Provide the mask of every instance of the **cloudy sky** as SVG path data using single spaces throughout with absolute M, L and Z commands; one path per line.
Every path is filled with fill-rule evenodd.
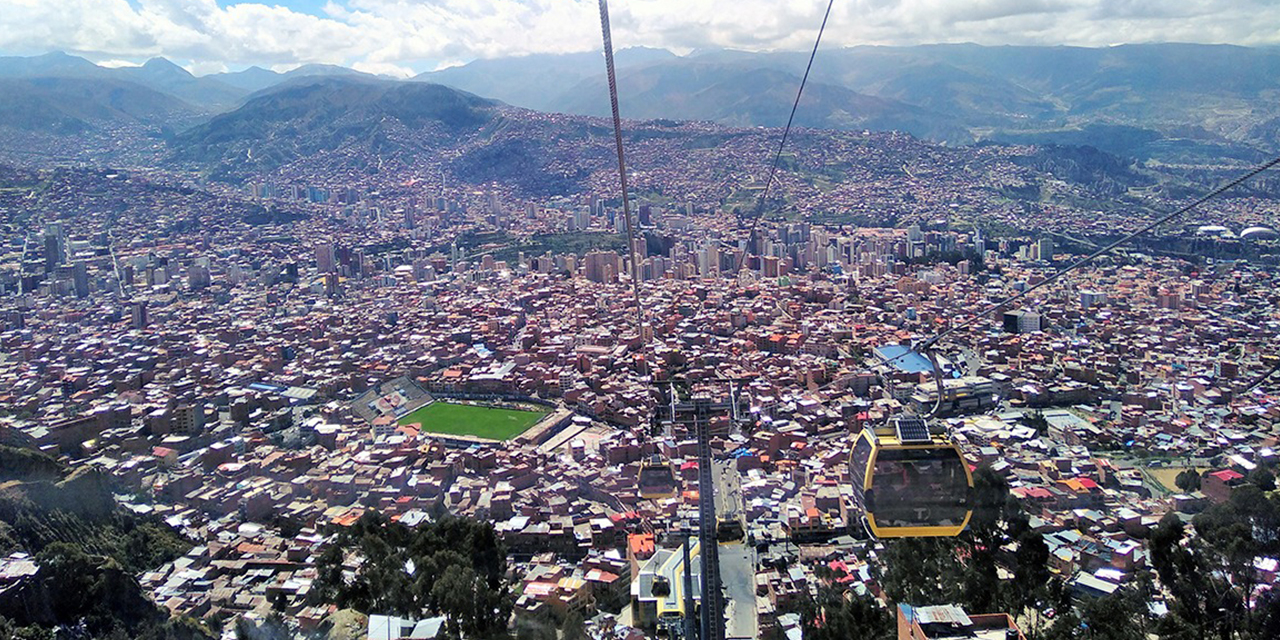
M 223 0 L 0 0 L 0 54 L 31 55 L 58 49 L 109 64 L 134 64 L 163 55 L 197 73 L 239 69 L 255 64 L 280 70 L 310 62 L 341 64 L 372 72 L 404 75 L 483 58 L 542 52 L 573 52 L 599 49 L 600 35 L 596 0 L 285 0 L 234 3 Z M 1269 0 L 836 0 L 823 46 L 973 42 L 984 44 L 1060 44 L 1094 46 L 1140 42 L 1185 42 L 1280 45 L 1280 2 Z M 810 46 L 826 4 L 820 0 L 612 0 L 611 10 L 615 47 L 644 46 L 668 48 L 679 53 L 701 48 L 723 47 L 750 50 L 804 50 Z

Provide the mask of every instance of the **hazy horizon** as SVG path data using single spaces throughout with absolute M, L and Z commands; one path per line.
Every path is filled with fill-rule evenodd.
M 366 72 L 401 77 L 484 59 L 544 53 L 578 53 L 598 50 L 600 38 L 597 4 L 588 0 L 524 0 L 401 2 L 390 0 L 282 0 L 278 3 L 229 3 L 212 0 L 75 0 L 65 3 L 0 0 L 6 19 L 0 27 L 0 55 L 28 56 L 61 50 L 106 66 L 128 66 L 161 56 L 199 75 L 258 66 L 280 71 L 306 64 L 335 64 Z M 1270 46 L 1280 44 L 1280 7 L 1261 2 L 1236 3 L 1212 0 L 1182 7 L 1142 0 L 1109 3 L 1102 0 L 981 0 L 960 5 L 939 0 L 871 0 L 834 4 L 823 47 L 972 43 L 981 45 L 1106 46 L 1123 44 L 1174 43 Z M 808 50 L 826 6 L 821 1 L 779 4 L 757 0 L 683 3 L 672 0 L 643 0 L 610 4 L 615 47 L 649 47 L 684 54 L 705 49 L 730 49 L 754 52 Z

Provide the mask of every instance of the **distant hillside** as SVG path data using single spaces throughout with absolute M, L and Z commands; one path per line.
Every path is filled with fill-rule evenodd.
M 732 126 L 785 126 L 801 77 L 775 69 L 678 62 L 637 67 L 620 72 L 619 82 L 627 91 L 620 106 L 624 117 L 643 119 L 709 120 Z M 796 114 L 796 126 L 831 129 L 900 130 L 925 138 L 955 142 L 969 142 L 968 131 L 950 117 L 899 101 L 858 93 L 840 86 L 811 82 L 807 86 Z M 603 77 L 593 77 L 580 82 L 557 100 L 562 112 L 603 116 L 610 114 L 606 81 Z
M 13 56 L 0 56 L 0 77 L 105 77 L 110 70 L 94 64 L 86 59 L 61 52 L 52 52 L 42 55 L 29 57 Z
M 418 75 L 415 80 L 442 84 L 480 95 L 494 98 L 515 105 L 541 111 L 567 111 L 561 104 L 562 94 L 587 78 L 604 77 L 604 61 L 602 52 L 564 54 L 541 54 L 486 60 L 477 60 L 465 65 Z M 619 70 L 676 59 L 675 55 L 665 50 L 644 48 L 630 48 L 617 51 L 615 62 Z M 588 112 L 568 111 L 580 115 Z
M 282 74 L 256 66 L 252 66 L 241 71 L 211 74 L 211 77 L 225 84 L 250 92 L 256 92 L 284 81 Z
M 88 78 L 0 78 L 0 126 L 7 126 L 22 130 L 70 134 L 79 133 L 99 126 L 126 124 L 166 125 L 188 122 L 199 114 L 192 106 L 176 98 L 133 83 L 115 80 Z
M 1034 139 L 1052 143 L 1085 144 L 1136 157 L 1217 158 L 1221 154 L 1242 158 L 1270 145 L 1280 113 L 1280 50 L 1219 45 L 1151 44 L 1104 48 L 984 46 L 963 44 L 902 47 L 859 47 L 820 50 L 809 82 L 815 96 L 796 115 L 804 125 L 856 129 L 897 129 L 948 142 Z M 657 56 L 619 71 L 622 112 L 635 117 L 706 118 L 737 125 L 776 125 L 777 113 L 788 108 L 808 56 L 799 52 L 702 51 L 685 57 Z M 571 55 L 489 60 L 426 75 L 435 81 L 498 97 L 514 105 L 547 111 L 601 115 L 604 102 L 603 65 L 598 56 Z M 1118 125 L 1147 132 L 1116 143 L 1108 127 Z
M 929 140 L 958 144 L 986 141 L 1083 145 L 1134 158 L 1198 163 L 1251 158 L 1274 149 L 1280 119 L 1280 49 L 1219 45 L 1149 44 L 1096 48 L 948 44 L 901 47 L 865 46 L 819 50 L 797 121 L 801 126 L 856 130 L 901 130 Z M 784 122 L 809 55 L 805 52 L 700 51 L 681 57 L 664 50 L 637 48 L 618 51 L 620 105 L 625 117 L 710 120 L 733 126 L 779 126 Z M 250 95 L 307 79 L 390 80 L 331 65 L 306 65 L 283 74 L 255 67 L 239 72 L 196 77 L 162 58 L 138 67 L 104 68 L 72 55 L 53 53 L 29 58 L 0 57 L 0 79 L 57 78 L 61 80 L 128 82 L 177 99 L 203 114 L 226 113 L 243 105 Z M 419 75 L 412 83 L 431 82 L 538 111 L 597 116 L 608 113 L 602 55 L 595 53 L 543 54 L 486 60 Z M 34 131 L 80 133 L 90 121 L 64 95 L 48 96 L 23 85 L 0 106 L 9 125 Z M 118 101 L 109 105 L 129 117 L 140 118 Z
M 495 102 L 439 85 L 420 83 L 403 83 L 344 76 L 302 77 L 252 95 L 241 108 L 219 116 L 178 136 L 172 147 L 174 161 L 213 167 L 214 177 L 228 177 L 269 170 L 295 159 L 319 153 L 350 150 L 361 160 L 421 151 L 453 143 L 457 137 L 476 130 L 491 118 Z
M 425 165 L 443 171 L 451 184 L 500 185 L 524 197 L 543 198 L 593 191 L 606 194 L 616 189 L 611 129 L 606 118 L 544 114 L 512 107 L 437 85 L 342 77 L 299 78 L 255 94 L 240 108 L 176 136 L 169 144 L 168 164 L 176 169 L 200 171 L 212 179 L 239 185 L 250 179 L 273 179 L 271 172 L 327 177 L 354 173 L 421 171 Z M 826 193 L 844 183 L 901 171 L 907 162 L 915 173 L 927 171 L 925 165 L 945 166 L 950 188 L 960 192 L 980 188 L 988 176 L 1019 168 L 1020 183 L 1034 183 L 1034 174 L 1052 174 L 1072 184 L 1071 191 L 1108 195 L 1150 183 L 1129 169 L 1133 162 L 1093 150 L 1062 147 L 1010 163 L 1017 151 L 975 154 L 910 140 L 905 136 L 801 129 L 793 133 L 781 177 L 793 201 L 828 201 Z M 729 205 L 751 203 L 751 185 L 763 179 L 780 131 L 755 127 L 736 128 L 654 119 L 629 121 L 623 136 L 638 193 L 678 194 Z M 868 129 L 897 118 L 895 129 L 946 121 L 918 108 L 817 83 L 805 107 L 800 126 L 857 123 Z M 767 118 L 782 124 L 789 108 L 776 72 L 744 71 L 739 81 L 720 86 L 684 104 L 701 117 Z M 657 96 L 685 79 L 662 70 L 642 91 Z M 850 110 L 833 108 L 839 100 Z

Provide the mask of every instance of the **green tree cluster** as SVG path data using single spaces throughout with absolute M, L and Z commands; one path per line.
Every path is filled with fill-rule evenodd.
M 491 524 L 464 518 L 448 517 L 413 528 L 391 521 L 377 512 L 368 511 L 353 525 L 340 531 L 318 558 L 317 578 L 312 591 L 316 600 L 372 614 L 396 615 L 413 618 L 444 615 L 449 634 L 484 638 L 504 635 L 514 605 L 506 579 L 506 554 Z M 359 567 L 352 572 L 342 566 L 348 557 L 360 558 Z
M 1073 601 L 1064 583 L 1048 571 L 1048 551 L 1041 536 L 1033 532 L 1002 478 L 984 467 L 975 473 L 974 515 L 967 530 L 956 539 L 903 539 L 886 544 L 884 587 L 891 600 L 916 604 L 954 602 L 974 612 L 1004 611 L 1015 614 L 1028 610 L 1056 609 L 1058 615 L 1047 627 L 1028 629 L 1031 636 L 1052 640 L 1143 640 L 1154 637 L 1171 640 L 1214 638 L 1221 640 L 1259 640 L 1280 638 L 1280 589 L 1268 591 L 1254 602 L 1248 597 L 1258 585 L 1253 559 L 1280 554 L 1280 495 L 1269 495 L 1259 487 L 1267 478 L 1237 488 L 1229 501 L 1211 507 L 1192 519 L 1195 536 L 1177 515 L 1170 513 L 1149 533 L 1150 562 L 1167 596 L 1169 615 L 1155 617 L 1149 604 L 1159 599 L 1152 574 L 1139 572 L 1125 588 L 1110 596 Z M 1000 558 L 1014 573 L 1014 580 L 999 580 L 996 571 L 997 551 L 1013 547 L 1012 555 Z M 1193 470 L 1181 480 L 1189 486 L 1200 478 Z
M 1254 603 L 1249 596 L 1258 585 L 1253 560 L 1259 556 L 1273 556 L 1280 553 L 1280 496 L 1268 496 L 1256 484 L 1246 484 L 1234 490 L 1229 500 L 1206 509 L 1191 520 L 1196 536 L 1188 536 L 1184 523 L 1172 513 L 1165 516 L 1150 535 L 1151 560 L 1161 580 L 1173 595 L 1169 637 L 1276 638 L 1275 630 L 1280 618 L 1280 597 L 1272 593 Z
M 1280 591 L 1267 590 L 1254 602 L 1248 596 L 1258 584 L 1253 558 L 1280 553 L 1280 500 L 1266 496 L 1256 485 L 1245 485 L 1235 490 L 1230 500 L 1207 509 L 1192 520 L 1195 536 L 1175 513 L 1168 513 L 1148 535 L 1151 564 L 1168 596 L 1169 615 L 1155 617 L 1148 606 L 1157 597 L 1150 574 L 1139 574 L 1130 586 L 1108 597 L 1080 600 L 1073 609 L 1067 609 L 1045 633 L 1046 640 L 1104 639 L 1141 640 L 1152 637 L 1170 640 L 1214 638 L 1221 640 L 1269 640 L 1280 637 Z
M 1127 588 L 1107 596 L 1083 600 L 1076 606 L 1066 608 L 1040 636 L 1043 640 L 1147 640 L 1150 633 L 1154 633 L 1153 618 L 1147 605 L 1150 600 L 1150 579 L 1142 586 Z
M 170 618 L 144 596 L 134 577 L 112 558 L 88 554 L 76 545 L 58 542 L 47 546 L 35 556 L 40 569 L 21 608 L 27 619 L 24 623 L 0 618 L 0 638 L 53 638 L 53 628 L 61 628 L 58 637 L 121 639 L 158 640 L 207 640 L 214 637 L 212 631 L 199 622 L 189 618 Z
M 55 459 L 36 451 L 0 444 L 0 479 L 6 482 L 5 492 L 0 493 L 0 554 L 19 549 L 33 554 L 41 570 L 18 594 L 18 603 L 5 612 L 13 619 L 0 622 L 0 628 L 14 637 L 42 637 L 53 628 L 74 629 L 79 638 L 166 638 L 187 639 L 212 637 L 206 628 L 170 620 L 166 613 L 146 598 L 135 576 L 180 556 L 192 545 L 159 520 L 134 514 L 119 507 L 113 498 L 110 477 L 86 467 L 70 472 Z
M 133 575 L 145 572 L 179 556 L 191 547 L 191 543 L 158 519 L 138 515 L 118 507 L 115 502 L 109 478 L 97 471 L 81 469 L 60 480 L 48 476 L 49 468 L 41 462 L 29 467 L 30 473 L 17 478 L 0 497 L 0 523 L 5 533 L 0 538 L 10 546 L 35 553 L 54 543 L 67 543 L 88 554 L 110 557 Z
M 830 582 L 825 582 L 818 590 L 817 598 L 807 598 L 800 606 L 801 623 L 806 640 L 844 640 L 850 638 L 859 638 L 867 640 L 889 640 L 895 637 L 896 629 L 893 616 L 879 602 L 869 595 L 859 595 L 839 587 Z

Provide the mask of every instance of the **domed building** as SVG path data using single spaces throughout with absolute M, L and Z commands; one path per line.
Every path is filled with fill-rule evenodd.
M 1280 238 L 1280 234 L 1275 230 L 1268 227 L 1258 226 L 1254 226 L 1243 230 L 1240 234 L 1240 239 L 1257 240 L 1272 240 Z
M 1229 238 L 1234 237 L 1234 233 L 1231 230 L 1224 226 L 1218 225 L 1205 225 L 1199 227 L 1196 232 L 1197 235 Z

